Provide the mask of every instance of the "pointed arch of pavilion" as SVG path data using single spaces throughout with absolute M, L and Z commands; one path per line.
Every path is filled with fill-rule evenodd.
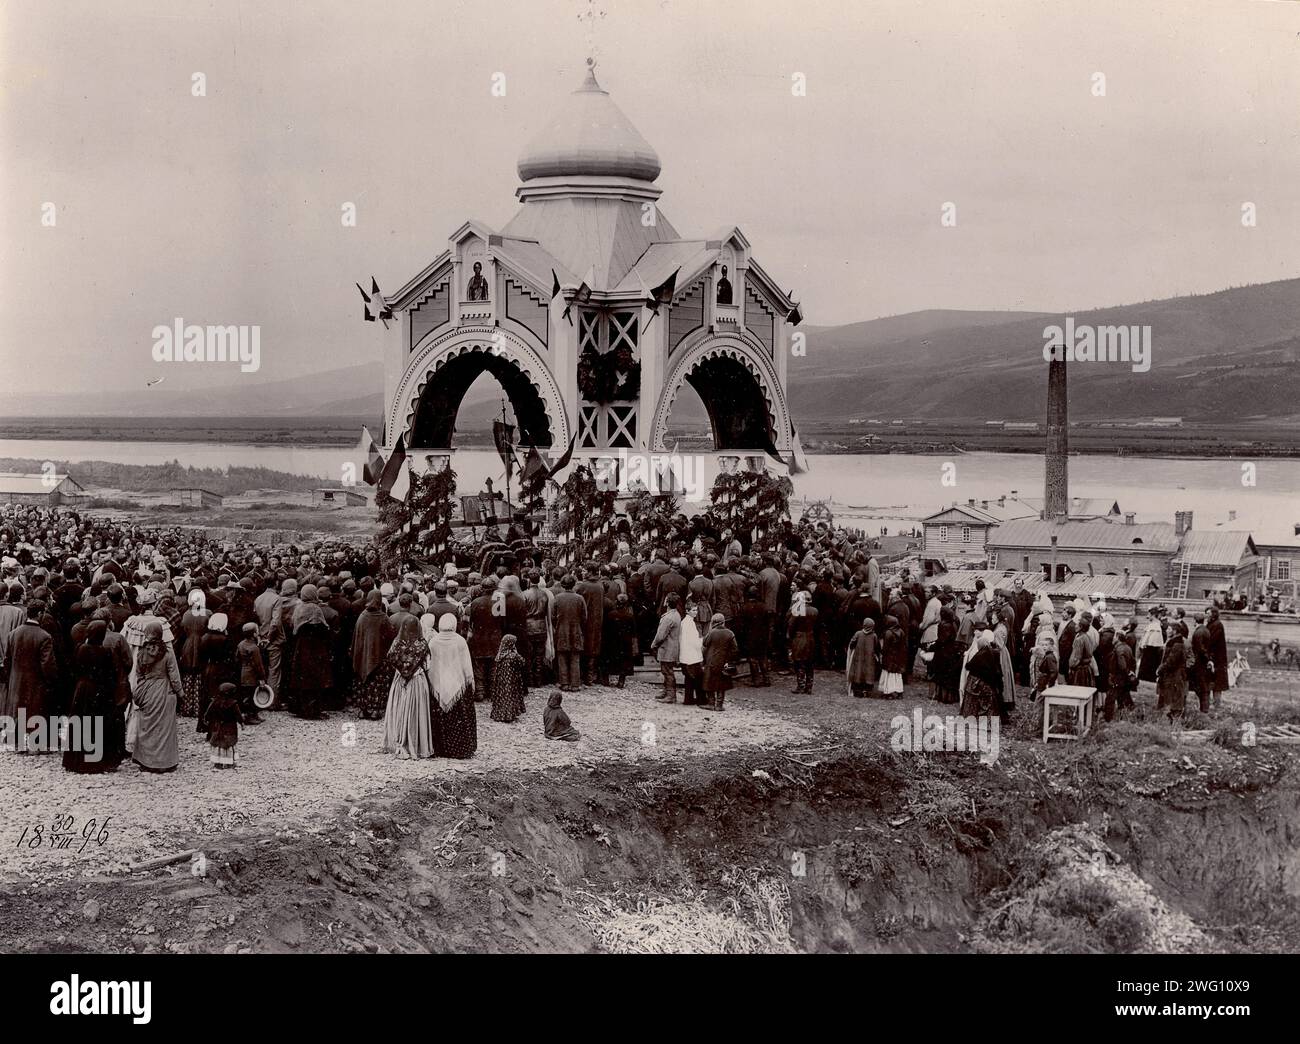
M 671 410 L 683 385 L 690 382 L 708 411 L 716 450 L 745 449 L 789 450 L 791 422 L 779 376 L 769 355 L 739 334 L 706 334 L 694 345 L 678 351 L 666 374 L 654 416 L 651 447 L 653 451 L 665 451 L 664 440 Z
M 393 444 L 400 433 L 409 445 L 450 448 L 456 416 L 465 392 L 478 376 L 489 371 L 503 386 L 519 423 L 521 439 L 539 447 L 566 446 L 570 440 L 569 422 L 559 388 L 539 349 L 513 331 L 491 326 L 467 326 L 428 337 L 415 348 L 399 382 L 387 420 L 388 443 Z

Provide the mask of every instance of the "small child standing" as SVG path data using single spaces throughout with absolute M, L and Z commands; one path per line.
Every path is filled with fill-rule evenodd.
M 211 758 L 212 767 L 220 769 L 237 767 L 237 745 L 241 712 L 236 698 L 237 686 L 227 682 L 220 685 L 216 696 L 208 707 L 205 719 L 208 731 L 208 742 L 212 749 Z
M 261 719 L 253 702 L 253 696 L 259 684 L 267 678 L 267 671 L 257 639 L 258 624 L 250 622 L 243 625 L 243 639 L 236 648 L 236 661 L 238 668 L 238 704 L 243 716 L 243 724 L 250 725 L 261 724 Z

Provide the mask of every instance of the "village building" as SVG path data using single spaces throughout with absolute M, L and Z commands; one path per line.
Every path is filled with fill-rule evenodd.
M 362 493 L 354 489 L 336 488 L 318 488 L 312 491 L 312 506 L 317 507 L 340 509 L 351 507 L 362 507 L 368 503 L 368 498 Z
M 198 508 L 203 507 L 221 507 L 224 502 L 223 495 L 199 488 L 177 488 L 169 491 L 169 496 L 173 506 Z
M 0 504 L 25 504 L 37 506 L 52 507 L 61 505 L 73 506 L 86 500 L 84 488 L 68 475 L 59 473 L 16 473 L 0 473 Z
M 574 459 L 617 458 L 630 452 L 663 453 L 670 412 L 682 387 L 690 384 L 707 408 L 715 453 L 738 465 L 784 471 L 795 440 L 786 398 L 791 335 L 802 317 L 794 300 L 759 263 L 744 232 L 732 225 L 698 236 L 680 236 L 659 203 L 660 158 L 597 81 L 591 62 L 584 83 L 561 103 L 551 124 L 519 155 L 519 212 L 500 229 L 468 220 L 450 236 L 447 248 L 385 301 L 393 316 L 385 345 L 386 451 L 401 439 L 415 470 L 442 467 L 451 460 L 460 401 L 479 375 L 489 371 L 501 384 L 514 412 L 518 444 L 538 447 L 554 461 L 572 445 Z

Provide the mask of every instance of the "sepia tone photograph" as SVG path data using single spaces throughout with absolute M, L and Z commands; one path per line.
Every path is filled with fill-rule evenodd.
M 361 955 L 856 955 L 890 963 L 905 994 L 960 954 L 1049 993 L 1072 979 L 1088 997 L 1079 1019 L 1250 1017 L 1285 999 L 1261 984 L 1300 940 L 1300 4 L 1286 0 L 810 0 L 500 0 L 266 0 L 1 0 L 2 330 L 0 388 L 0 955 L 26 960 L 32 1016 L 88 1015 L 167 1026 L 201 977 L 219 986 L 290 974 L 301 955 L 347 955 L 338 983 L 411 972 Z

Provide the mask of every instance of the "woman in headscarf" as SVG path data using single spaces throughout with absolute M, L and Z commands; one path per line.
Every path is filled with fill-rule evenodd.
M 1001 656 L 994 643 L 993 631 L 985 630 L 979 633 L 966 664 L 963 695 L 960 711 L 961 716 L 986 716 L 1001 715 L 1003 685 Z
M 354 696 L 362 717 L 373 720 L 384 717 L 387 699 L 393 671 L 387 660 L 387 652 L 397 633 L 384 608 L 382 595 L 379 590 L 371 589 L 366 597 L 365 607 L 358 617 L 353 636 L 352 653 Z
M 906 632 L 902 629 L 899 619 L 892 615 L 887 615 L 883 621 L 885 630 L 881 643 L 882 671 L 880 685 L 880 694 L 887 698 L 900 698 L 904 688 L 903 675 L 906 669 L 908 649 Z
M 199 654 L 201 640 L 207 629 L 210 613 L 206 607 L 206 594 L 201 588 L 194 588 L 188 595 L 188 609 L 184 614 L 177 629 L 178 661 L 182 679 L 183 692 L 178 713 L 187 717 L 198 717 L 203 687 L 202 670 Z
M 709 632 L 704 637 L 702 643 L 702 680 L 706 698 L 703 710 L 724 711 L 726 693 L 732 686 L 730 677 L 726 670 L 727 665 L 739 659 L 739 647 L 734 632 L 726 626 L 725 617 L 716 611 L 711 618 Z
M 315 585 L 305 583 L 299 592 L 299 603 L 294 607 L 292 619 L 293 648 L 291 670 L 291 704 L 298 717 L 312 719 L 328 717 L 321 709 L 324 692 L 332 687 L 332 635 L 319 601 Z
M 1014 669 L 1009 650 L 1009 635 L 1007 626 L 1002 622 L 993 630 L 993 643 L 998 653 L 1002 683 L 999 712 L 1004 723 L 1015 706 L 1015 684 Z
M 136 674 L 132 695 L 135 736 L 132 759 L 145 771 L 166 772 L 174 770 L 178 763 L 178 748 L 176 707 L 182 691 L 180 673 L 174 654 L 164 640 L 162 620 L 149 620 L 144 626 L 135 664 Z
M 216 697 L 221 684 L 237 680 L 234 653 L 235 644 L 226 633 L 228 617 L 223 613 L 213 613 L 207 619 L 207 630 L 199 640 L 198 663 L 201 670 L 201 685 L 195 732 L 207 733 L 205 718 L 208 707 Z
M 100 760 L 88 760 L 84 751 L 67 750 L 63 755 L 64 770 L 80 773 L 95 773 L 115 770 L 121 760 L 123 738 L 120 733 L 120 718 L 116 712 L 117 667 L 112 652 L 103 645 L 108 626 L 103 620 L 92 620 L 87 626 L 86 641 L 74 652 L 74 666 L 76 681 L 69 714 L 85 721 L 92 717 L 98 719 L 102 745 Z
M 477 750 L 477 724 L 473 697 L 474 687 L 473 664 L 467 642 L 456 631 L 457 620 L 453 613 L 446 613 L 438 620 L 438 632 L 430 641 L 429 675 L 433 694 L 433 734 L 435 755 L 460 759 L 471 758 Z
M 949 606 L 945 605 L 940 609 L 936 640 L 932 650 L 934 655 L 930 668 L 934 683 L 934 697 L 939 703 L 956 704 L 960 698 L 959 683 L 962 655 L 957 642 L 957 632 L 958 626 L 955 614 Z
M 511 634 L 501 636 L 491 682 L 491 720 L 510 724 L 525 712 L 525 696 L 527 691 L 525 662 L 518 650 L 516 636 Z
M 877 680 L 879 672 L 877 651 L 878 645 L 874 621 L 868 617 L 863 620 L 862 627 L 851 637 L 847 647 L 846 662 L 846 679 L 850 692 L 854 697 L 865 698 L 870 694 Z
M 567 714 L 562 707 L 562 693 L 557 690 L 550 695 L 547 707 L 544 712 L 544 734 L 549 739 L 575 741 L 580 738 L 580 733 L 572 724 Z
M 1030 677 L 1035 682 L 1031 698 L 1035 699 L 1045 690 L 1056 684 L 1059 674 L 1058 646 L 1055 626 L 1051 612 L 1040 612 L 1038 619 L 1035 640 L 1030 657 Z
M 1157 673 L 1156 681 L 1158 698 L 1157 709 L 1164 710 L 1170 719 L 1183 716 L 1188 681 L 1187 630 L 1184 624 L 1176 623 L 1171 626 L 1170 636 L 1164 647 L 1163 655 Z
M 814 661 L 816 654 L 816 639 L 818 610 L 811 605 L 811 595 L 806 589 L 794 592 L 787 621 L 787 629 L 789 656 L 796 680 L 795 693 L 811 694 L 814 680 Z
M 428 673 L 430 649 L 420 625 L 413 616 L 408 616 L 403 622 L 397 638 L 387 653 L 387 660 L 394 670 L 384 720 L 383 752 L 395 754 L 398 759 L 417 759 L 431 757 L 434 753 L 430 689 Z

